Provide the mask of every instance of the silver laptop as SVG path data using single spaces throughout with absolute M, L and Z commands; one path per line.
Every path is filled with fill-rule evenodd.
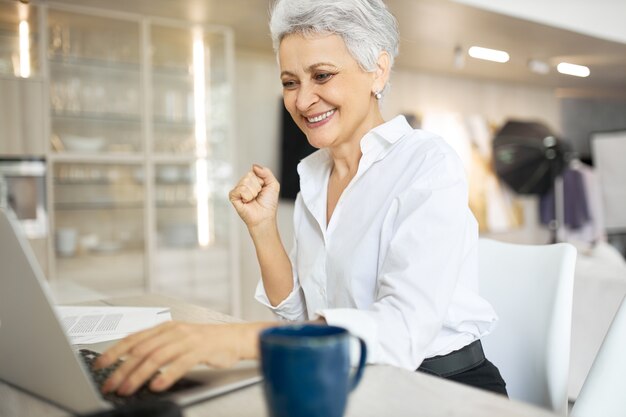
M 86 366 L 72 346 L 55 312 L 43 273 L 13 213 L 0 208 L 0 380 L 20 388 L 72 412 L 83 413 L 112 408 L 112 404 L 103 398 L 92 379 Z M 243 363 L 238 366 L 227 370 L 195 369 L 185 378 L 194 382 L 193 387 L 168 394 L 164 397 L 183 406 L 253 384 L 261 380 L 256 363 Z

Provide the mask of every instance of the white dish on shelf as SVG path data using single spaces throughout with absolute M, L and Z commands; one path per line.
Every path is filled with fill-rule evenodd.
M 123 247 L 123 243 L 118 241 L 104 241 L 91 248 L 93 252 L 105 254 L 114 253 L 119 252 Z
M 195 224 L 189 224 L 182 223 L 178 224 L 172 224 L 164 226 L 163 235 L 165 245 L 171 247 L 189 247 L 195 245 L 197 242 L 197 228 Z
M 178 166 L 166 166 L 168 165 L 157 168 L 157 178 L 160 182 L 167 183 L 174 183 L 180 180 L 180 171 Z
M 138 168 L 136 168 L 133 172 L 133 177 L 136 183 L 141 184 L 144 182 L 145 178 L 144 169 L 140 167 Z
M 105 142 L 104 138 L 98 137 L 77 136 L 73 135 L 65 135 L 62 139 L 63 144 L 66 150 L 70 151 L 79 152 L 96 152 L 101 150 L 105 147 Z

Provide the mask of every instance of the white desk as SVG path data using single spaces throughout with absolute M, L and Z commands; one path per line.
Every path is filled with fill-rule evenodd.
M 417 372 L 411 372 L 388 366 L 368 366 L 358 387 L 350 397 L 346 417 L 412 416 L 447 417 L 554 417 L 557 415 L 535 407 L 507 399 L 497 395 L 482 391 Z M 184 415 L 190 417 L 267 417 L 261 384 L 257 384 L 184 409 Z M 102 301 L 103 304 L 137 306 L 170 306 L 173 319 L 197 322 L 235 322 L 234 318 L 183 302 L 162 296 L 149 295 L 145 296 Z M 0 382 L 0 417 L 41 417 L 71 416 L 67 412 Z

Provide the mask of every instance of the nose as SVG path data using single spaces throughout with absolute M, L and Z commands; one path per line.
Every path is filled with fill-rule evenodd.
M 316 90 L 316 86 L 310 83 L 302 83 L 299 88 L 297 93 L 296 102 L 296 107 L 300 112 L 304 112 L 310 108 L 314 104 L 319 100 Z

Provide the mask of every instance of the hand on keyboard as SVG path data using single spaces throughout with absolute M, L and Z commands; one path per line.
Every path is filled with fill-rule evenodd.
M 104 395 L 104 399 L 116 405 L 122 405 L 139 400 L 152 400 L 162 398 L 165 394 L 169 394 L 180 390 L 192 388 L 201 385 L 201 383 L 187 379 L 181 379 L 165 392 L 155 392 L 150 390 L 148 383 L 143 384 L 131 397 L 123 397 L 110 392 Z M 98 369 L 94 369 L 94 363 L 101 354 L 87 349 L 81 349 L 79 352 L 80 356 L 87 366 L 90 371 L 91 377 L 98 388 L 101 389 L 105 382 L 110 376 L 123 362 L 119 360 L 112 365 L 105 368 Z
M 168 322 L 152 328 L 132 335 L 119 342 L 104 353 L 94 364 L 96 369 L 105 368 L 114 364 L 121 358 L 125 359 L 109 377 L 101 388 L 103 393 L 115 392 L 123 396 L 130 395 L 139 389 L 143 384 L 148 383 L 151 391 L 163 391 L 171 386 L 197 364 L 202 364 L 222 368 L 231 366 L 241 359 L 253 359 L 258 357 L 258 336 L 261 330 L 276 325 L 275 323 L 200 324 L 176 322 Z M 159 369 L 165 370 L 154 377 Z

